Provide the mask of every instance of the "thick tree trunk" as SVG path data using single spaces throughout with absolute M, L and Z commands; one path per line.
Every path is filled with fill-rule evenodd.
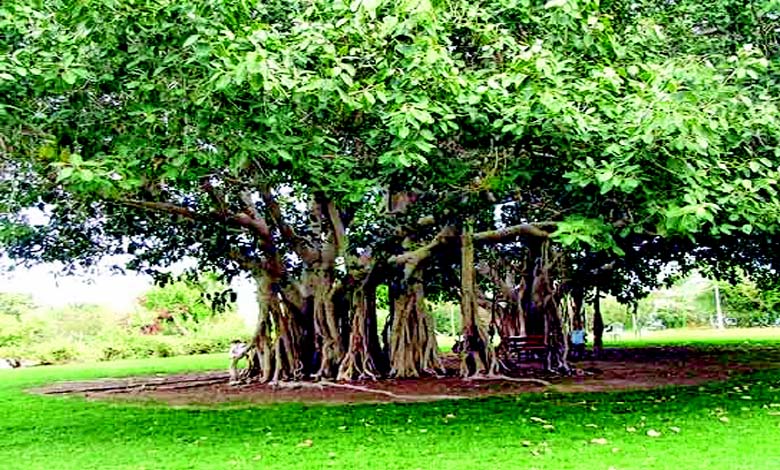
M 537 259 L 534 271 L 534 280 L 532 286 L 532 295 L 534 310 L 543 317 L 546 349 L 546 367 L 549 371 L 559 373 L 567 373 L 571 370 L 566 359 L 567 343 L 559 302 L 557 301 L 550 274 L 550 265 L 547 261 L 548 257 L 548 243 L 543 243 L 542 248 L 542 255 Z
M 340 364 L 337 380 L 370 379 L 377 379 L 385 369 L 386 366 L 378 336 L 376 312 L 376 287 L 365 283 L 356 288 L 352 294 L 352 319 L 348 345 L 346 354 Z
M 274 372 L 273 334 L 274 334 L 273 316 L 271 312 L 272 304 L 269 282 L 266 276 L 256 276 L 257 290 L 258 317 L 254 337 L 252 342 L 255 349 L 253 357 L 250 358 L 249 373 L 249 377 L 258 379 L 263 382 L 269 382 Z
M 521 279 L 519 283 L 515 288 L 512 296 L 508 301 L 504 314 L 501 319 L 500 330 L 501 337 L 512 336 L 526 336 L 526 324 L 525 315 L 522 308 L 520 300 L 524 295 L 526 288 L 525 279 Z
M 603 340 L 604 324 L 600 307 L 600 292 L 598 288 L 596 288 L 593 304 L 594 312 L 593 324 L 594 344 L 594 354 L 596 357 L 600 357 L 603 351 Z
M 346 339 L 342 336 L 347 333 L 344 326 L 348 319 L 346 312 L 350 305 L 342 301 L 343 293 L 340 284 L 337 280 L 335 270 L 336 259 L 344 254 L 347 247 L 346 232 L 341 216 L 334 203 L 320 196 L 313 201 L 312 208 L 315 222 L 314 231 L 319 250 L 315 250 L 315 256 L 309 256 L 309 294 L 311 298 L 314 341 L 318 363 L 313 379 L 334 379 L 338 376 L 339 368 L 345 354 Z
M 286 300 L 279 286 L 278 281 L 265 274 L 256 275 L 258 304 L 259 310 L 258 321 L 253 340 L 255 352 L 250 369 L 250 377 L 255 377 L 264 382 L 275 382 L 279 380 L 299 380 L 304 377 L 309 358 L 305 357 L 307 349 L 305 345 L 306 340 L 305 329 L 301 323 L 299 308 Z
M 572 311 L 571 321 L 574 329 L 585 329 L 584 305 L 584 293 L 582 289 L 577 287 L 573 287 L 570 292 Z
M 443 371 L 438 355 L 438 348 L 435 333 L 435 327 L 433 318 L 429 313 L 425 304 L 424 290 L 422 281 L 416 277 L 412 277 L 403 283 L 402 291 L 394 301 L 393 318 L 390 333 L 390 375 L 399 378 L 419 377 L 423 374 L 434 374 L 438 371 Z
M 454 227 L 448 226 L 441 229 L 431 242 L 414 250 L 390 258 L 390 262 L 403 268 L 399 287 L 391 287 L 391 294 L 394 298 L 391 313 L 392 324 L 389 333 L 390 375 L 396 377 L 418 377 L 424 373 L 435 374 L 437 370 L 444 372 L 439 359 L 433 318 L 427 310 L 421 273 L 421 264 L 431 256 L 433 251 L 453 238 L 457 233 Z
M 330 273 L 321 271 L 314 274 L 313 297 L 313 313 L 315 344 L 319 361 L 317 372 L 313 375 L 315 379 L 331 379 L 335 378 L 344 355 L 339 320 L 334 299 L 338 289 Z
M 468 376 L 488 374 L 497 372 L 498 366 L 488 335 L 478 316 L 476 273 L 474 262 L 474 254 L 473 235 L 470 229 L 466 227 L 461 236 L 461 306 L 463 345 L 461 352 L 461 376 Z

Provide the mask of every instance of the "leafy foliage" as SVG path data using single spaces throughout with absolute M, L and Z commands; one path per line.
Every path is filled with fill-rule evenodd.
M 724 282 L 720 284 L 724 307 L 724 314 L 730 318 L 733 318 L 738 326 L 747 327 L 757 327 L 776 326 L 780 325 L 780 292 L 777 288 L 771 289 L 761 289 L 746 276 L 742 276 L 739 283 L 733 284 Z
M 31 295 L 6 292 L 0 292 L 0 315 L 9 315 L 18 318 L 36 307 Z
M 19 315 L 0 315 L 0 358 L 7 357 L 49 363 L 59 363 L 77 361 L 102 361 L 133 358 L 213 353 L 227 351 L 231 340 L 248 336 L 249 331 L 241 318 L 231 309 L 215 314 L 210 300 L 204 297 L 204 292 L 222 293 L 223 286 L 211 276 L 202 276 L 200 283 L 181 281 L 162 287 L 154 287 L 144 296 L 146 308 L 156 308 L 152 311 L 142 310 L 121 314 L 96 305 L 78 304 L 59 307 L 43 307 L 35 305 L 27 296 L 12 294 L 3 295 L 2 299 L 13 300 L 15 305 L 22 304 L 26 307 L 18 311 Z M 144 327 L 162 321 L 160 331 L 150 331 Z M 161 311 L 156 309 L 168 309 L 169 314 L 160 321 Z
M 93 204 L 97 201 L 119 203 L 146 195 L 193 209 L 217 210 L 200 188 L 205 180 L 225 188 L 300 181 L 302 191 L 322 191 L 345 204 L 360 203 L 369 189 L 411 174 L 406 168 L 413 165 L 422 171 L 405 184 L 418 188 L 468 184 L 479 170 L 484 189 L 533 191 L 534 185 L 551 192 L 571 217 L 606 217 L 601 225 L 587 224 L 591 231 L 611 233 L 610 220 L 627 219 L 634 223 L 622 230 L 655 230 L 664 235 L 772 231 L 777 217 L 777 104 L 771 96 L 776 83 L 773 66 L 762 53 L 774 46 L 775 32 L 763 27 L 774 12 L 772 2 L 763 2 L 754 16 L 740 14 L 738 29 L 724 27 L 734 10 L 726 0 L 717 14 L 693 1 L 662 8 L 649 1 L 629 8 L 621 2 L 549 2 L 546 7 L 528 2 L 452 3 L 447 9 L 431 3 L 271 3 L 255 9 L 234 1 L 198 4 L 83 2 L 44 2 L 38 9 L 7 1 L 2 10 L 3 49 L 8 53 L 0 88 L 14 106 L 3 106 L 4 149 L 17 163 L 7 166 L 5 176 L 26 176 L 5 204 L 21 209 L 42 201 L 51 213 L 51 226 L 39 228 L 50 240 L 80 238 L 87 245 L 118 239 L 109 249 L 152 255 L 151 237 L 160 237 L 163 251 L 154 258 L 184 256 L 188 240 L 224 246 L 240 237 L 222 228 L 187 224 L 195 239 L 159 222 L 151 226 L 135 212 Z M 611 244 L 583 231 L 561 230 L 564 243 Z M 452 139 L 467 152 L 451 155 L 441 144 Z M 65 227 L 92 225 L 101 214 L 104 221 L 79 235 Z M 63 192 L 78 196 L 65 206 L 52 198 Z M 6 232 L 18 241 L 21 229 L 6 219 Z M 720 34 L 696 34 L 705 23 Z M 605 202 L 624 199 L 617 207 L 604 207 Z M 445 157 L 447 173 L 435 161 Z M 96 254 L 92 248 L 75 259 Z
M 230 303 L 233 293 L 212 274 L 205 274 L 193 279 L 185 277 L 162 286 L 156 286 L 145 293 L 139 300 L 139 304 L 146 310 L 155 314 L 157 319 L 173 322 L 176 327 L 184 328 L 186 332 L 193 328 L 197 328 L 198 324 L 208 320 L 226 309 L 232 310 L 234 305 Z

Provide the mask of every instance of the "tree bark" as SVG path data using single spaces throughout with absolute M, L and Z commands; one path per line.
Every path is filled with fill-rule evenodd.
M 435 374 L 443 369 L 438 356 L 438 347 L 435 334 L 435 326 L 433 318 L 427 310 L 422 280 L 415 276 L 402 282 L 402 289 L 394 303 L 392 324 L 390 332 L 390 375 L 399 378 L 419 377 L 423 374 Z
M 336 378 L 345 353 L 344 325 L 346 313 L 340 298 L 344 293 L 336 277 L 335 269 L 336 259 L 343 254 L 346 249 L 345 230 L 340 215 L 334 204 L 321 196 L 312 201 L 313 222 L 316 241 L 312 246 L 290 228 L 285 229 L 289 236 L 304 241 L 299 242 L 299 255 L 309 266 L 306 273 L 307 295 L 310 299 L 307 304 L 311 305 L 311 316 L 314 336 L 313 340 L 317 365 L 313 376 L 315 380 Z M 280 218 L 277 207 L 275 218 Z
M 299 380 L 304 377 L 310 359 L 306 357 L 305 331 L 300 324 L 300 312 L 298 307 L 287 300 L 281 290 L 277 279 L 264 272 L 256 275 L 258 307 L 258 320 L 253 341 L 255 352 L 250 364 L 250 377 L 256 377 L 263 382 L 275 382 L 281 380 Z
M 583 289 L 575 286 L 575 287 L 571 289 L 571 299 L 573 310 L 571 319 L 574 329 L 585 329 L 585 318 L 583 313 L 584 309 L 584 294 Z
M 390 258 L 388 262 L 401 266 L 403 270 L 399 283 L 395 286 L 391 286 L 391 293 L 394 298 L 391 313 L 392 322 L 389 333 L 390 375 L 396 377 L 418 377 L 422 374 L 434 374 L 438 371 L 444 372 L 439 358 L 433 317 L 429 313 L 426 306 L 421 268 L 421 264 L 430 257 L 436 248 L 450 241 L 457 233 L 453 227 L 448 226 L 441 229 L 431 242 L 414 250 Z
M 503 307 L 497 304 L 498 295 L 494 300 L 493 305 L 496 314 L 492 318 L 493 326 L 497 329 L 501 342 L 496 353 L 500 357 L 507 357 L 509 353 L 506 348 L 504 339 L 513 336 L 526 336 L 526 322 L 525 313 L 522 307 L 522 300 L 525 296 L 526 288 L 525 278 L 521 277 L 519 282 L 516 282 L 516 274 L 510 266 L 506 268 L 503 279 L 497 269 L 484 265 L 480 265 L 479 272 L 489 279 L 498 289 L 503 299 L 507 305 Z
M 550 272 L 552 263 L 549 262 L 549 243 L 542 243 L 540 258 L 536 260 L 534 272 L 534 280 L 532 286 L 532 296 L 534 310 L 541 314 L 544 324 L 544 331 L 546 350 L 546 370 L 557 373 L 567 373 L 571 370 L 566 359 L 567 341 L 565 335 L 563 321 L 558 300 L 553 286 Z
M 461 235 L 461 312 L 463 329 L 462 331 L 464 343 L 461 353 L 461 375 L 465 377 L 477 375 L 485 375 L 498 372 L 498 364 L 485 328 L 478 316 L 478 310 L 476 276 L 476 271 L 474 263 L 474 252 L 473 235 L 470 228 L 465 228 Z
M 337 380 L 366 379 L 377 379 L 384 372 L 386 367 L 378 334 L 376 311 L 376 286 L 365 282 L 353 291 L 351 296 L 352 304 L 352 313 L 351 326 L 347 351 L 340 365 Z
M 602 356 L 603 348 L 603 340 L 604 324 L 600 307 L 600 290 L 596 287 L 593 303 L 594 312 L 593 317 L 594 350 L 594 354 L 597 358 Z
M 342 341 L 334 298 L 338 290 L 331 273 L 318 269 L 314 276 L 313 297 L 313 317 L 315 341 L 319 362 L 317 371 L 314 375 L 314 379 L 330 379 L 335 378 L 344 353 L 342 346 Z

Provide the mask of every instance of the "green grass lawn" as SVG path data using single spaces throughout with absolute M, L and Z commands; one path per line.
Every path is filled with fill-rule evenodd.
M 604 335 L 605 345 L 626 347 L 637 346 L 646 346 L 683 345 L 698 346 L 751 345 L 780 346 L 780 328 L 728 328 L 723 330 L 709 329 L 680 328 L 657 331 L 645 332 L 640 335 L 635 335 L 633 331 L 626 331 L 620 338 L 614 338 L 609 334 Z
M 711 347 L 744 345 L 767 346 L 780 346 L 780 328 L 729 328 L 722 330 L 707 328 L 684 328 L 645 332 L 637 336 L 633 331 L 627 330 L 618 338 L 608 334 L 604 334 L 604 342 L 606 347 L 641 347 L 664 346 L 678 346 Z M 452 336 L 441 334 L 437 336 L 437 343 L 441 351 L 449 353 L 456 339 Z M 592 335 L 590 335 L 588 344 L 592 346 Z
M 251 468 L 310 469 L 322 468 L 373 469 L 567 469 L 620 470 L 675 469 L 773 470 L 780 467 L 780 371 L 768 371 L 705 387 L 675 388 L 645 392 L 563 395 L 528 394 L 523 396 L 432 403 L 341 406 L 310 406 L 291 404 L 259 407 L 171 408 L 162 405 L 92 402 L 76 397 L 32 396 L 22 389 L 54 381 L 219 368 L 225 365 L 225 356 L 217 355 L 0 371 L 0 467 L 4 469 L 82 469 Z M 658 437 L 647 436 L 650 430 L 660 433 Z

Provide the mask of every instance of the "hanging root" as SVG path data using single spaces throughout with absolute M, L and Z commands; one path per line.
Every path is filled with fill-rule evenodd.
M 390 376 L 401 378 L 416 378 L 422 374 L 437 375 L 446 373 L 438 356 L 438 348 L 435 335 L 434 322 L 425 305 L 422 284 L 418 282 L 408 287 L 407 291 L 395 301 L 395 313 L 391 330 L 390 349 L 390 357 L 391 365 Z
M 372 296 L 367 295 L 363 287 L 353 294 L 353 315 L 349 340 L 349 346 L 339 366 L 336 378 L 338 381 L 354 379 L 356 375 L 360 380 L 365 379 L 376 380 L 380 373 L 371 350 L 378 350 L 380 346 L 372 344 L 372 340 L 378 342 L 375 330 L 372 335 L 369 324 L 369 316 L 374 326 L 376 320 L 375 303 Z
M 468 377 L 476 375 L 491 374 L 498 371 L 498 364 L 488 334 L 478 315 L 479 310 L 476 277 L 474 265 L 474 254 L 473 235 L 470 227 L 464 229 L 461 238 L 461 315 L 463 326 L 463 341 L 461 351 L 461 362 L 460 373 L 462 377 Z

